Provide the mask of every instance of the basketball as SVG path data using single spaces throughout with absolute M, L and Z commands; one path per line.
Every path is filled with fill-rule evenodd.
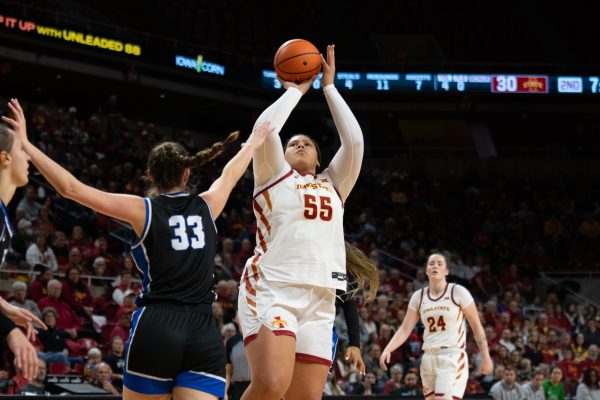
M 318 74 L 321 70 L 321 58 L 318 49 L 309 41 L 302 39 L 293 39 L 282 44 L 276 53 L 274 60 L 274 68 L 278 76 L 282 79 L 286 81 L 300 82 L 308 79 Z

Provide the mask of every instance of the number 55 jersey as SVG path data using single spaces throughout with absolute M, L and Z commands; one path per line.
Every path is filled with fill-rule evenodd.
M 146 204 L 146 220 L 142 236 L 132 244 L 131 252 L 136 265 L 142 274 L 143 291 L 137 301 L 138 306 L 155 303 L 210 304 L 214 301 L 213 284 L 214 263 L 216 250 L 216 229 L 208 203 L 200 196 L 183 193 L 172 193 L 144 199 Z
M 257 222 L 257 226 L 255 255 L 247 261 L 243 278 L 249 285 L 262 277 L 268 281 L 288 282 L 342 290 L 346 290 L 345 250 L 343 228 L 343 217 L 344 205 L 327 170 L 317 175 L 308 174 L 304 175 L 291 169 L 256 189 L 253 201 L 253 207 Z

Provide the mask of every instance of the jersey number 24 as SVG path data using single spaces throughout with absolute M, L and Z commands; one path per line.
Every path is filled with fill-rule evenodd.
M 172 215 L 168 221 L 170 227 L 174 227 L 174 236 L 171 241 L 172 248 L 175 250 L 180 251 L 186 250 L 191 247 L 193 249 L 202 249 L 205 245 L 205 235 L 202 224 L 202 217 L 198 215 L 190 215 L 186 217 L 182 215 Z M 188 237 L 188 227 L 192 228 L 192 235 Z

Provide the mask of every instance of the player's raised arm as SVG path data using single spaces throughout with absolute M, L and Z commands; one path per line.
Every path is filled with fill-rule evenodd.
M 5 122 L 11 125 L 21 140 L 25 151 L 30 157 L 32 162 L 53 187 L 64 197 L 75 201 L 103 214 L 125 221 L 130 223 L 138 235 L 143 231 L 146 210 L 143 198 L 131 195 L 107 193 L 84 184 L 77 179 L 68 171 L 50 158 L 30 142 L 27 137 L 25 116 L 18 100 L 14 99 L 9 102 L 8 106 L 13 114 L 14 118 L 2 117 Z
M 341 146 L 329 165 L 328 172 L 335 184 L 343 200 L 347 199 L 358 178 L 362 163 L 364 151 L 364 141 L 362 131 L 357 120 L 347 104 L 334 86 L 335 72 L 335 58 L 334 45 L 327 46 L 327 61 L 322 55 L 323 75 L 322 80 L 323 90 L 337 129 L 340 137 Z
M 315 78 L 313 78 L 299 84 L 285 81 L 280 81 L 286 90 L 284 94 L 261 114 L 254 125 L 254 129 L 267 120 L 271 121 L 271 126 L 275 129 L 274 134 L 270 135 L 265 141 L 263 145 L 258 148 L 253 157 L 253 170 L 255 183 L 255 187 L 259 187 L 263 185 L 273 178 L 285 172 L 287 163 L 285 162 L 282 143 L 279 133 L 292 111 L 298 103 L 301 98 L 310 88 Z

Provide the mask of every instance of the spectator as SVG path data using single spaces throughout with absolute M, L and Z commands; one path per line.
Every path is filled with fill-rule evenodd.
M 367 372 L 362 382 L 356 383 L 351 393 L 353 395 L 357 395 L 368 396 L 378 394 L 378 391 L 376 387 L 377 379 L 375 373 L 371 372 Z
M 70 361 L 68 357 L 69 351 L 65 340 L 72 338 L 66 331 L 56 327 L 57 315 L 56 310 L 51 307 L 48 307 L 43 310 L 43 320 L 48 329 L 46 330 L 38 329 L 38 336 L 39 340 L 43 346 L 44 351 L 38 353 L 38 357 L 47 363 L 57 363 L 70 364 Z
M 418 381 L 417 373 L 409 371 L 406 375 L 404 381 L 404 387 L 393 390 L 390 394 L 394 397 L 401 397 L 421 398 L 423 395 L 422 389 L 421 391 L 417 385 Z
M 28 265 L 32 268 L 37 264 L 44 264 L 50 269 L 55 272 L 58 271 L 58 264 L 52 248 L 47 246 L 47 236 L 41 232 L 36 235 L 36 241 L 27 248 L 26 255 L 26 261 Z
M 126 342 L 129 336 L 130 331 L 132 311 L 124 311 L 120 316 L 117 325 L 113 329 L 110 334 L 111 337 L 118 336 L 122 338 L 123 342 Z
M 81 326 L 81 320 L 61 297 L 62 289 L 62 283 L 54 278 L 47 282 L 48 295 L 39 300 L 38 304 L 39 308 L 43 310 L 47 307 L 51 307 L 56 311 L 58 316 L 56 324 L 58 328 L 63 329 L 72 337 L 77 337 L 77 331 Z
M 589 345 L 593 344 L 600 347 L 600 334 L 598 330 L 596 321 L 592 318 L 589 318 L 587 322 L 586 326 L 583 330 L 585 340 L 585 344 L 589 346 Z
M 229 400 L 240 400 L 244 392 L 250 383 L 250 370 L 247 361 L 242 334 L 235 328 L 235 334 L 226 341 L 226 355 L 227 361 L 226 370 L 227 382 L 229 385 Z M 333 381 L 329 380 L 327 385 L 332 392 L 342 391 L 336 384 L 337 379 L 335 374 L 331 374 Z M 235 323 L 237 324 L 239 320 L 238 321 L 236 312 Z
M 371 338 L 376 336 L 377 331 L 377 327 L 367 307 L 363 306 L 359 311 L 360 340 L 362 345 L 368 343 Z
M 62 291 L 62 297 L 75 313 L 87 319 L 91 318 L 94 308 L 94 303 L 87 284 L 80 278 L 80 271 L 77 267 L 72 267 L 67 270 L 67 274 L 63 282 Z
M 37 317 L 40 318 L 42 317 L 41 313 L 37 305 L 33 300 L 27 299 L 27 285 L 23 282 L 19 281 L 15 281 L 12 286 L 13 290 L 13 300 L 9 303 L 17 307 L 25 309 L 29 311 Z
M 36 189 L 32 185 L 28 185 L 25 190 L 25 194 L 22 200 L 17 204 L 17 210 L 24 212 L 24 217 L 28 220 L 33 223 L 38 217 L 40 211 L 41 205 L 35 201 L 37 197 Z
M 588 356 L 587 348 L 585 346 L 585 336 L 581 333 L 576 334 L 575 342 L 571 345 L 575 360 L 575 362 L 579 363 L 585 360 Z
M 377 377 L 381 377 L 385 375 L 385 371 L 382 370 L 379 364 L 379 358 L 381 355 L 381 347 L 377 343 L 373 343 L 368 349 L 367 353 L 364 357 L 364 361 L 367 373 L 370 371 L 375 373 Z
M 89 289 L 91 295 L 95 303 L 102 304 L 113 297 L 108 295 L 112 293 L 112 284 L 111 286 L 112 279 L 101 279 L 106 278 L 105 274 L 106 270 L 106 260 L 102 257 L 96 257 L 92 263 L 93 275 L 97 278 L 92 278 Z
M 418 290 L 423 288 L 427 286 L 429 284 L 428 283 L 424 268 L 419 268 L 416 273 L 416 277 L 415 278 L 412 282 L 414 286 L 414 290 Z
M 557 367 L 554 367 L 551 372 L 550 379 L 545 380 L 543 387 L 546 400 L 565 400 L 565 391 L 564 386 L 562 382 L 563 374 L 561 369 Z
M 34 268 L 34 272 L 38 273 L 38 274 L 35 280 L 31 285 L 30 292 L 31 299 L 36 302 L 39 302 L 40 299 L 48 294 L 47 287 L 47 283 L 54 277 L 53 271 L 42 264 L 37 264 Z
M 595 370 L 590 368 L 584 371 L 582 381 L 578 386 L 575 398 L 577 400 L 600 400 L 600 388 L 598 382 L 598 374 Z
M 385 384 L 383 388 L 382 395 L 390 395 L 392 391 L 403 388 L 403 368 L 400 364 L 396 364 L 391 367 L 390 372 L 390 378 Z
M 92 383 L 93 385 L 102 389 L 109 393 L 116 395 L 122 394 L 115 386 L 112 381 L 112 372 L 111 368 L 108 364 L 104 362 L 100 362 L 95 366 L 94 370 L 94 379 Z
M 36 376 L 32 379 L 24 386 L 19 390 L 18 394 L 28 396 L 49 396 L 50 394 L 45 387 L 45 383 L 47 372 L 47 368 L 46 363 L 42 359 L 38 359 L 38 367 Z
M 71 247 L 68 254 L 68 259 L 67 264 L 60 266 L 61 272 L 65 272 L 71 268 L 77 268 L 81 271 L 85 268 L 82 259 L 82 253 L 78 247 Z
M 588 353 L 587 359 L 581 362 L 580 366 L 582 370 L 585 370 L 591 368 L 595 369 L 598 374 L 600 374 L 600 360 L 598 356 L 599 352 L 598 346 L 594 344 L 589 346 L 587 351 Z
M 516 347 L 512 341 L 512 333 L 510 329 L 505 328 L 502 332 L 502 335 L 499 344 L 507 348 L 509 354 L 516 350 Z
M 505 367 L 503 380 L 496 383 L 492 386 L 489 394 L 495 400 L 522 400 L 523 396 L 522 390 L 520 386 L 516 383 L 516 372 L 514 368 L 509 366 L 510 367 Z
M 56 231 L 53 236 L 54 238 L 52 244 L 53 251 L 56 257 L 57 261 L 60 267 L 68 263 L 69 255 L 69 246 L 66 237 L 65 233 L 61 231 Z
M 86 364 L 85 362 L 83 377 L 85 382 L 92 383 L 95 378 L 95 369 L 98 364 L 102 361 L 102 353 L 99 348 L 94 347 L 89 349 L 86 358 Z
M 113 385 L 120 391 L 122 391 L 123 383 L 123 369 L 125 364 L 124 355 L 124 342 L 120 336 L 113 336 L 110 342 L 108 354 L 101 360 L 111 367 L 112 375 L 111 377 Z
M 123 305 L 123 300 L 125 293 L 128 289 L 136 292 L 136 285 L 133 284 L 132 279 L 132 275 L 130 271 L 124 270 L 121 274 L 121 281 L 119 285 L 114 289 L 112 296 L 113 300 L 120 306 Z
M 542 387 L 544 381 L 545 375 L 542 369 L 537 369 L 531 373 L 531 379 L 529 382 L 522 384 L 522 392 L 523 400 L 546 400 L 545 397 L 544 391 Z

